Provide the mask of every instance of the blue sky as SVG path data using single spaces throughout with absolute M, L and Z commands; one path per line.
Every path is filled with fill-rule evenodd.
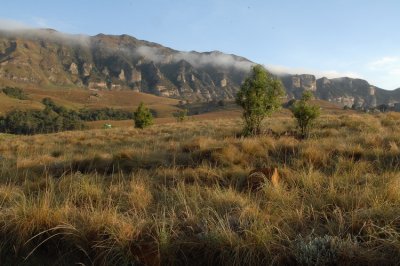
M 178 50 L 191 51 L 189 50 L 203 51 L 218 50 L 243 56 L 255 62 L 263 64 L 272 70 L 294 73 L 310 73 L 319 76 L 337 77 L 344 76 L 358 77 L 366 79 L 371 83 L 385 89 L 394 89 L 400 87 L 400 0 L 271 0 L 213 0 L 191 1 L 187 0 L 95 1 L 84 0 L 76 1 L 28 1 L 4 1 L 0 10 L 0 28 L 11 28 L 23 25 L 27 26 L 52 28 L 67 33 L 80 33 L 94 35 L 99 33 L 114 34 L 128 34 L 138 38 L 159 43 Z

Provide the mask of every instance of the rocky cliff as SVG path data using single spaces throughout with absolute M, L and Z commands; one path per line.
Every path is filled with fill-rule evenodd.
M 289 98 L 299 98 L 304 90 L 308 90 L 314 92 L 317 90 L 316 77 L 313 75 L 305 74 L 301 74 L 303 75 L 283 75 L 280 77 L 284 86 L 286 89 Z
M 366 80 L 349 78 L 348 77 L 329 79 L 325 77 L 318 79 L 313 75 L 303 74 L 305 75 L 284 75 L 280 77 L 286 89 L 289 98 L 299 98 L 303 92 L 307 90 L 312 91 L 317 98 L 320 99 L 332 102 L 341 106 L 346 106 L 350 107 L 354 106 L 359 108 L 368 107 L 376 107 L 377 105 L 386 104 L 391 105 L 400 102 L 400 88 L 392 91 L 385 90 L 369 84 Z

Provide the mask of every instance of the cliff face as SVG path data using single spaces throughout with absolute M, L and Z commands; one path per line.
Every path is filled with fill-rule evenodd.
M 354 105 L 357 107 L 374 107 L 381 104 L 392 104 L 400 102 L 400 89 L 392 91 L 384 90 L 370 84 L 366 81 L 361 79 L 355 79 L 346 77 L 342 78 L 329 79 L 325 77 L 317 79 L 312 75 L 283 75 L 281 79 L 287 91 L 288 98 L 299 98 L 305 90 L 313 91 L 315 96 L 320 99 L 332 102 L 341 106 L 346 106 L 351 107 Z
M 0 85 L 36 85 L 42 87 L 60 88 L 65 87 L 79 87 L 83 89 L 100 90 L 116 90 L 127 89 L 154 94 L 160 96 L 196 101 L 204 101 L 224 99 L 233 99 L 240 86 L 254 63 L 242 57 L 222 53 L 217 51 L 201 53 L 195 52 L 181 52 L 151 42 L 143 41 L 127 35 L 116 36 L 100 34 L 95 36 L 69 35 L 63 34 L 53 30 L 30 30 L 13 33 L 9 32 L 0 32 Z M 317 80 L 315 76 L 307 74 L 293 75 L 288 75 L 279 76 L 286 90 L 288 98 L 299 98 L 305 90 L 312 91 L 318 98 L 336 103 L 343 106 L 374 106 L 382 104 L 392 104 L 400 102 L 400 89 L 392 91 L 386 91 L 371 85 L 365 80 L 348 78 L 332 79 L 322 78 Z
M 316 79 L 314 75 L 302 74 L 304 75 L 284 75 L 280 77 L 284 86 L 286 89 L 289 98 L 300 98 L 303 91 L 306 91 L 304 90 L 315 92 L 317 88 Z
M 114 36 L 100 34 L 92 37 L 84 36 L 65 35 L 52 30 L 37 30 L 17 33 L 0 32 L 0 80 L 8 80 L 17 83 L 24 83 L 55 86 L 76 86 L 93 89 L 128 89 L 155 94 L 161 96 L 202 101 L 222 99 L 232 99 L 239 88 L 242 81 L 249 71 L 253 63 L 245 58 L 216 52 L 203 53 L 191 52 L 180 52 L 157 44 L 139 40 L 126 35 Z
M 374 107 L 378 104 L 387 103 L 387 99 L 380 94 L 383 90 L 369 84 L 367 81 L 359 79 L 344 78 L 330 79 L 322 78 L 317 81 L 317 89 L 316 96 L 322 99 L 325 99 L 343 106 L 348 106 L 350 107 L 354 105 L 357 107 Z

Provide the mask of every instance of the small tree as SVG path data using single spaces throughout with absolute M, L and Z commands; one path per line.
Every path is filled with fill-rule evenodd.
M 184 122 L 182 121 L 186 120 L 188 112 L 188 110 L 186 109 L 182 109 L 184 110 L 180 110 L 175 113 L 174 114 L 175 119 L 176 117 L 177 122 Z
M 150 111 L 147 107 L 145 107 L 143 102 L 141 102 L 137 109 L 134 113 L 134 120 L 135 126 L 136 128 L 140 128 L 142 129 L 153 124 L 153 117 Z
M 302 96 L 300 100 L 296 101 L 291 108 L 291 112 L 292 112 L 297 121 L 297 125 L 300 131 L 300 135 L 303 139 L 309 136 L 309 132 L 311 128 L 314 121 L 319 117 L 320 113 L 320 106 L 312 105 L 308 102 L 312 99 L 313 95 L 310 91 L 305 91 Z
M 252 68 L 252 72 L 242 85 L 236 97 L 236 103 L 243 108 L 243 118 L 245 123 L 244 132 L 245 135 L 255 135 L 261 133 L 261 124 L 264 118 L 270 115 L 275 111 L 280 108 L 281 104 L 280 99 L 284 94 L 283 86 L 280 81 L 272 76 L 260 65 L 257 65 Z

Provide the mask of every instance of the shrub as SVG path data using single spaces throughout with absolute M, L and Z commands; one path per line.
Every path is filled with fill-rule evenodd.
M 300 137 L 304 138 L 308 137 L 312 124 L 318 117 L 320 114 L 320 108 L 315 105 L 310 105 L 309 102 L 313 96 L 311 92 L 307 91 L 303 93 L 302 98 L 294 103 L 291 109 L 290 109 L 297 121 L 297 125 L 300 131 Z
M 142 129 L 153 124 L 153 117 L 150 111 L 147 107 L 145 107 L 143 102 L 141 102 L 137 109 L 134 113 L 134 123 L 136 128 L 140 128 Z

